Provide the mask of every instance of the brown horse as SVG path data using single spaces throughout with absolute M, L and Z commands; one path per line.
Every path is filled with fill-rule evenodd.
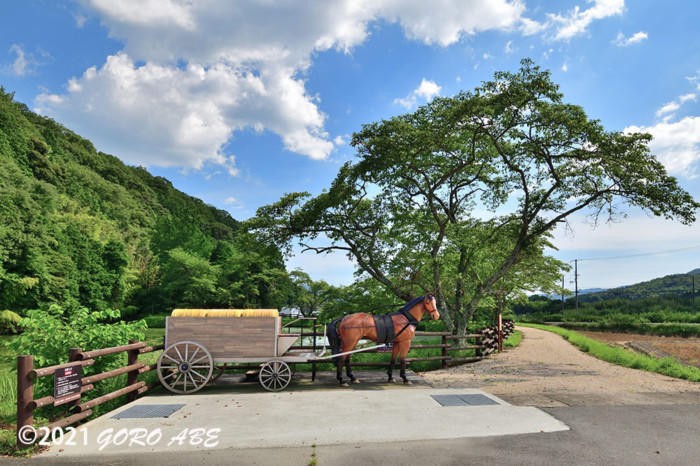
M 384 316 L 375 316 L 365 313 L 357 313 L 346 316 L 331 323 L 328 333 L 329 340 L 333 354 L 353 351 L 360 339 L 369 339 L 379 343 L 392 342 L 393 346 L 391 361 L 388 371 L 388 381 L 393 382 L 392 371 L 398 356 L 401 358 L 400 376 L 405 383 L 409 383 L 406 377 L 406 357 L 415 334 L 416 325 L 421 321 L 425 312 L 429 312 L 434 321 L 440 318 L 435 299 L 431 293 L 422 297 L 416 298 L 409 302 L 400 310 Z M 342 366 L 345 362 L 347 375 L 352 383 L 359 383 L 352 373 L 350 362 L 351 355 L 345 355 L 335 358 L 337 370 L 337 379 L 341 385 L 347 386 L 342 377 Z M 378 333 L 382 335 L 385 341 L 378 341 Z

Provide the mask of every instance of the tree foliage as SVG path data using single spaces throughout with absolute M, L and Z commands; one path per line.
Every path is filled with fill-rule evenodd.
M 278 307 L 285 303 L 289 289 L 282 256 L 276 247 L 263 245 L 226 212 L 210 206 L 175 189 L 167 179 L 152 176 L 144 168 L 126 166 L 115 157 L 97 151 L 91 143 L 54 121 L 31 112 L 24 104 L 13 101 L 13 95 L 0 88 L 0 308 L 24 313 L 28 309 L 47 308 L 56 302 L 70 314 L 84 307 L 97 311 L 112 309 L 137 309 L 136 313 L 168 311 L 172 306 Z
M 636 206 L 657 215 L 687 223 L 693 222 L 698 205 L 649 151 L 650 135 L 606 131 L 598 121 L 589 119 L 581 107 L 565 103 L 556 83 L 528 59 L 517 72 L 497 72 L 492 80 L 453 97 L 437 98 L 412 113 L 366 125 L 351 139 L 359 159 L 343 166 L 328 191 L 311 198 L 306 193 L 293 193 L 259 210 L 254 225 L 268 241 L 283 244 L 296 237 L 306 250 L 318 252 L 343 251 L 357 263 L 360 270 L 381 284 L 396 297 L 406 300 L 425 291 L 435 291 L 447 326 L 462 333 L 478 308 L 493 299 L 536 286 L 554 290 L 561 264 L 544 255 L 547 237 L 559 223 L 578 211 L 587 211 L 595 221 L 618 216 L 624 206 Z

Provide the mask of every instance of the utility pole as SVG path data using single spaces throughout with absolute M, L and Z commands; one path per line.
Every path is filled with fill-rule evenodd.
M 692 306 L 694 309 L 695 305 L 695 274 L 693 274 L 692 277 L 692 295 L 691 293 L 692 299 Z
M 564 312 L 565 304 L 564 293 L 563 295 L 565 283 L 565 279 L 564 275 L 562 275 L 561 282 L 561 308 L 562 312 Z
M 578 261 L 579 260 L 575 259 L 575 304 L 576 314 L 578 314 L 579 305 L 578 300 L 578 276 L 577 265 Z

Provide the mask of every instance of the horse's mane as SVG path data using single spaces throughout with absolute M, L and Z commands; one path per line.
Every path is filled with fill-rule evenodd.
M 400 313 L 410 310 L 412 307 L 424 300 L 425 296 L 422 296 L 415 298 L 407 303 L 400 309 L 395 312 Z

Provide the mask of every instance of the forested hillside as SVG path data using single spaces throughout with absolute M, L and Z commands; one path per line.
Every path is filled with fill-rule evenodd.
M 579 302 L 594 302 L 612 299 L 634 299 L 691 295 L 693 288 L 693 275 L 696 275 L 696 286 L 700 287 L 700 268 L 683 274 L 674 274 L 635 284 L 587 294 L 579 296 Z
M 514 304 L 514 310 L 523 320 L 540 322 L 551 321 L 627 323 L 662 322 L 700 322 L 700 269 L 696 269 L 684 274 L 674 274 L 627 286 L 582 295 L 578 296 L 579 308 L 576 312 L 575 298 L 571 295 L 566 299 L 563 310 L 560 299 L 543 296 L 531 296 L 527 302 Z M 695 299 L 693 299 L 693 277 L 695 277 Z
M 127 166 L 113 156 L 96 151 L 92 143 L 52 120 L 34 113 L 0 86 L 0 308 L 19 312 L 56 303 L 69 310 L 84 307 L 96 310 L 119 309 L 130 315 L 163 311 L 175 306 L 276 307 L 282 302 L 289 282 L 281 255 L 276 248 L 262 245 L 242 229 L 229 214 L 175 189 L 167 179 L 153 176 L 144 168 Z

